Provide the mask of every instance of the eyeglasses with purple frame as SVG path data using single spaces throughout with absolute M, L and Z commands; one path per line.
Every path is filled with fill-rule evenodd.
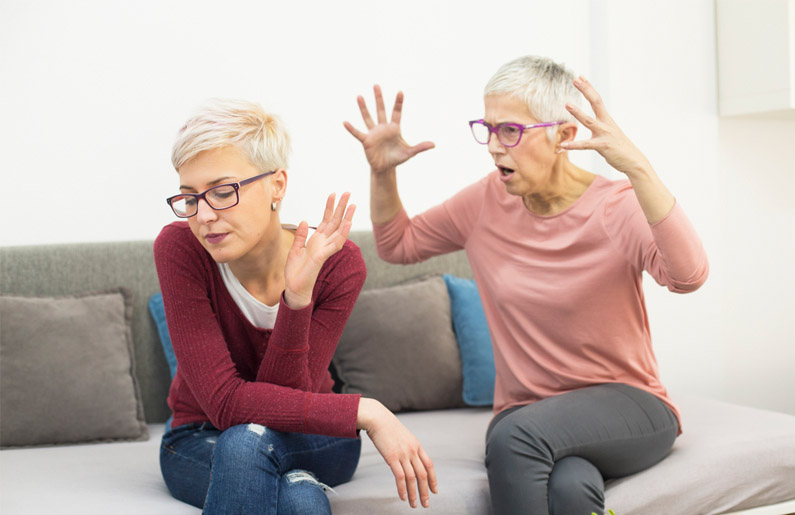
M 224 210 L 236 206 L 239 202 L 239 190 L 241 187 L 275 173 L 275 171 L 271 171 L 234 183 L 227 183 L 214 186 L 199 194 L 185 193 L 175 195 L 166 199 L 166 201 L 176 216 L 182 218 L 189 218 L 197 214 L 198 210 L 198 201 L 202 199 L 214 210 Z M 234 193 L 234 201 L 231 200 Z M 181 203 L 185 204 L 182 206 L 178 205 Z M 208 193 L 212 196 L 207 197 Z
M 469 123 L 473 136 L 478 143 L 483 144 L 488 144 L 492 133 L 496 133 L 499 141 L 505 147 L 515 147 L 520 143 L 523 132 L 529 129 L 559 125 L 565 123 L 564 121 L 548 122 L 526 125 L 515 123 L 501 123 L 496 126 L 492 126 L 482 119 L 469 121 Z

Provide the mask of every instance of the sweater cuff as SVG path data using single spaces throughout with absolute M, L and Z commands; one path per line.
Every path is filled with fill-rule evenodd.
M 356 427 L 360 394 L 338 394 L 334 393 L 320 394 L 307 392 L 306 399 L 305 433 L 320 434 L 338 437 L 357 438 L 358 434 Z
M 297 310 L 290 307 L 285 300 L 284 293 L 282 293 L 277 319 L 273 331 L 270 342 L 282 350 L 295 351 L 306 350 L 314 305 L 314 300 L 303 308 Z

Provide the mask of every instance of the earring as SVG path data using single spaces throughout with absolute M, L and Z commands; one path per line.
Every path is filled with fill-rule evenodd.
M 556 154 L 561 154 L 566 151 L 565 150 L 565 149 L 558 147 L 555 151 Z
M 276 212 L 278 204 L 275 201 L 271 203 L 271 210 Z

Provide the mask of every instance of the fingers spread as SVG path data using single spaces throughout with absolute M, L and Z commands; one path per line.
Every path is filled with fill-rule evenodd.
M 383 99 L 382 90 L 381 92 L 380 86 L 376 85 L 374 87 L 375 100 L 376 100 L 377 119 L 379 123 L 385 123 L 386 121 L 385 105 Z
M 355 138 L 361 142 L 365 139 L 366 135 L 360 131 L 354 128 L 350 123 L 346 121 L 347 122 L 343 122 L 344 127 L 348 130 L 348 132 L 354 136 Z
M 332 226 L 336 229 L 340 224 L 343 218 L 347 204 L 350 195 L 349 191 L 342 194 L 342 195 L 336 209 L 333 214 L 332 222 Z M 327 207 L 327 214 L 328 212 L 328 205 Z
M 409 150 L 411 157 L 419 153 L 430 149 L 435 148 L 435 143 L 428 141 L 426 141 L 413 146 Z
M 399 125 L 401 117 L 402 112 L 402 108 L 404 97 L 403 92 L 398 92 L 396 98 L 393 108 L 391 122 Z
M 579 121 L 586 127 L 590 129 L 594 126 L 596 120 L 593 118 L 585 114 L 581 109 L 576 106 L 572 104 L 566 104 L 566 109 Z
M 594 87 L 592 85 L 583 75 L 578 78 L 574 79 L 573 83 L 588 101 L 597 117 L 601 117 L 607 114 L 601 97 Z
M 294 239 L 291 251 L 300 249 L 304 247 L 305 245 L 308 233 L 308 225 L 306 221 L 301 221 L 299 224 L 294 236 Z
M 375 124 L 372 119 L 368 109 L 367 108 L 365 100 L 362 96 L 357 96 L 357 102 L 363 119 L 368 129 L 372 129 Z

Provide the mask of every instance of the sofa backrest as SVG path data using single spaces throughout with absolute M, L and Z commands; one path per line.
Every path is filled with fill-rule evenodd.
M 34 296 L 55 296 L 97 291 L 123 286 L 134 293 L 134 307 L 132 329 L 135 351 L 135 373 L 140 385 L 147 423 L 164 422 L 170 414 L 166 401 L 170 379 L 168 368 L 160 343 L 156 327 L 148 311 L 148 298 L 160 290 L 153 259 L 152 241 L 44 245 L 0 248 L 0 293 Z M 473 276 L 465 255 L 462 251 L 440 256 L 419 264 L 409 265 L 395 265 L 384 262 L 377 256 L 371 231 L 354 231 L 349 238 L 361 248 L 368 270 L 368 275 L 364 289 L 378 288 L 397 284 L 414 277 L 438 273 L 450 273 L 463 277 Z

